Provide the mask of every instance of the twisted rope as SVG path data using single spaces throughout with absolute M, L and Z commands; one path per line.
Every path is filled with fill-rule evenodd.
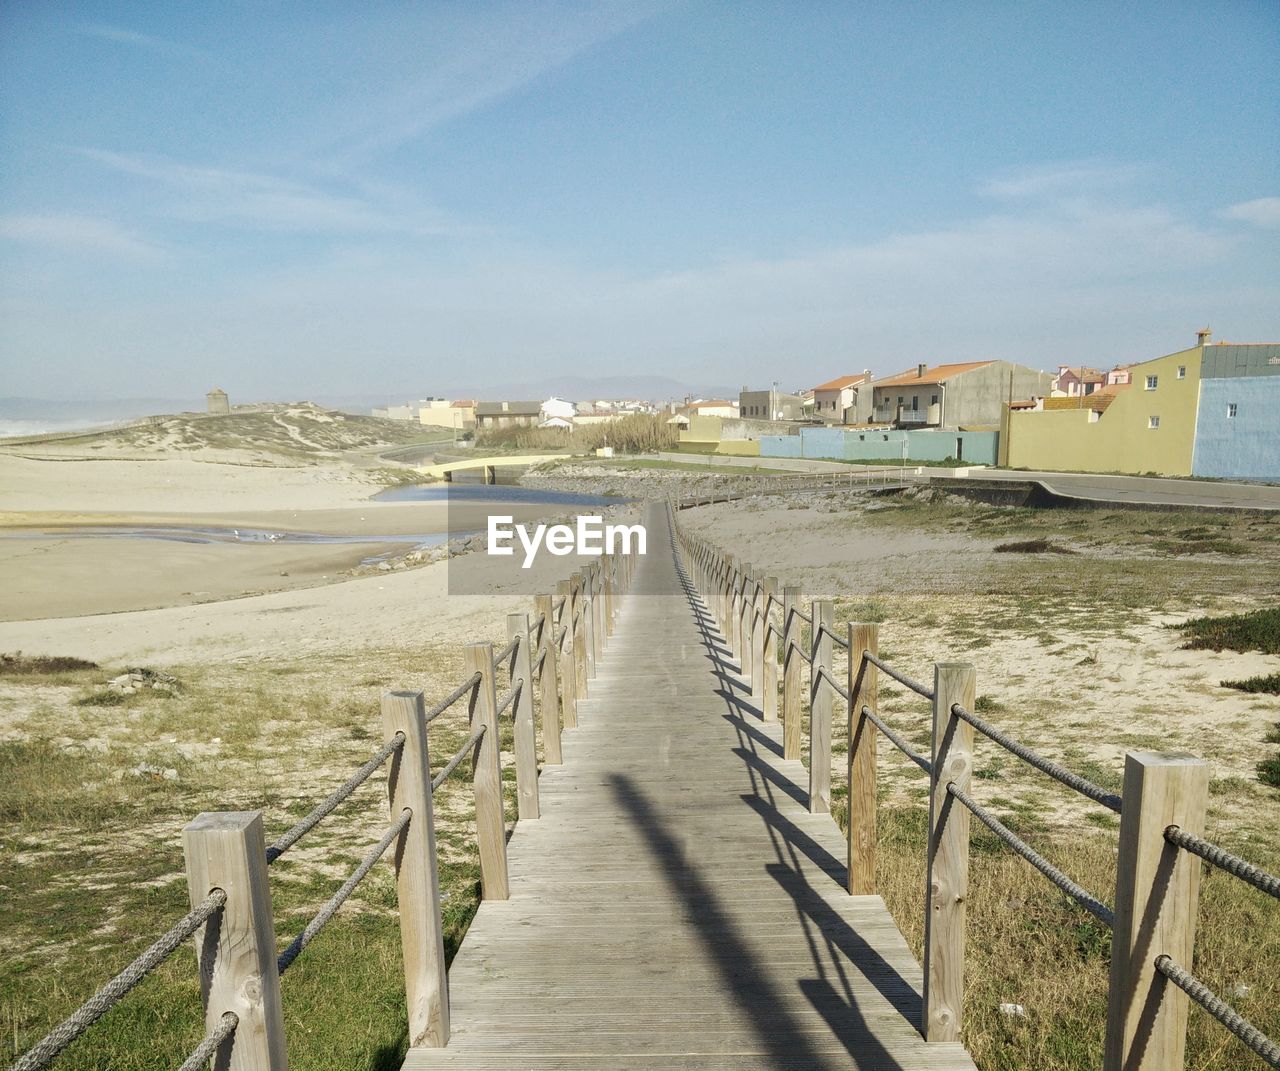
M 391 844 L 409 824 L 413 812 L 406 807 L 397 820 L 364 858 L 357 868 L 317 914 L 279 956 L 277 962 L 278 974 L 283 975 L 309 943 L 331 919 L 359 883 L 365 877 Z
M 540 674 L 547 655 L 548 648 L 544 647 L 540 652 L 538 656 L 531 665 L 531 673 Z
M 352 777 L 327 797 L 310 813 L 270 845 L 265 851 L 266 861 L 269 866 L 348 798 L 396 751 L 403 747 L 405 736 L 398 732 L 358 770 Z
M 794 616 L 799 618 L 808 624 L 812 625 L 812 619 L 810 615 L 806 614 L 797 608 L 793 608 L 792 612 Z
M 837 645 L 847 650 L 849 645 L 846 639 L 841 637 L 830 627 L 824 623 L 819 626 L 819 633 L 826 633 L 832 640 Z
M 37 1071 L 48 1066 L 52 1060 L 114 1006 L 148 974 L 163 962 L 215 913 L 226 903 L 226 893 L 221 889 L 213 889 L 207 897 L 154 942 L 71 1015 L 51 1031 L 16 1062 L 10 1071 Z
M 825 680 L 830 687 L 847 702 L 852 702 L 849 692 L 840 684 L 836 680 L 830 673 L 826 667 L 819 667 L 817 675 L 819 680 Z
M 954 704 L 951 709 L 953 715 L 967 722 L 980 732 L 1016 756 L 1059 782 L 1117 813 L 1122 811 L 1122 797 L 1109 792 L 1056 763 L 1043 758 L 1026 746 L 1018 742 L 977 715 L 958 704 Z
M 1010 830 L 965 792 L 952 783 L 947 783 L 946 791 L 962 803 L 1005 844 L 1039 871 L 1058 888 L 1109 927 L 1114 925 L 1114 912 L 1080 885 L 1037 853 L 1029 845 Z
M 179 1071 L 203 1071 L 221 1046 L 235 1031 L 239 1023 L 239 1017 L 233 1012 L 227 1011 L 221 1016 L 217 1027 L 196 1047 L 179 1068 Z
M 504 698 L 498 705 L 495 712 L 495 717 L 500 716 L 517 701 L 523 686 L 523 679 L 521 678 L 516 680 L 512 687 Z
M 1271 896 L 1280 899 L 1280 878 L 1245 860 L 1228 852 L 1214 844 L 1187 832 L 1174 824 L 1164 831 L 1165 839 Z
M 1243 1017 L 1192 974 L 1180 966 L 1167 955 L 1160 955 L 1154 962 L 1155 969 L 1181 989 L 1196 1003 L 1267 1063 L 1270 1067 L 1280 1069 L 1280 1047 Z
M 457 687 L 446 697 L 426 712 L 425 723 L 429 724 L 470 691 L 482 680 L 480 672 L 475 672 L 469 679 Z
M 437 790 L 440 786 L 457 767 L 460 763 L 472 750 L 486 731 L 487 725 L 481 724 L 471 735 L 461 748 L 432 780 L 432 791 Z
M 908 758 L 927 773 L 932 774 L 932 765 L 929 759 L 917 752 L 907 743 L 903 737 L 890 727 L 868 706 L 863 705 L 861 714 L 869 720 Z
M 512 638 L 508 645 L 504 648 L 494 657 L 493 664 L 495 668 L 502 665 L 509 658 L 513 655 L 518 647 L 519 641 L 519 637 L 517 636 Z
M 876 666 L 893 679 L 924 698 L 932 700 L 935 698 L 934 691 L 884 662 L 876 655 L 870 652 L 864 652 L 863 658 Z

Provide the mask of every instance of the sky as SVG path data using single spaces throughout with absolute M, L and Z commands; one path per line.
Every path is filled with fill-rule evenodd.
M 217 383 L 238 400 L 378 393 L 429 396 L 463 383 L 536 380 L 541 375 L 664 375 L 695 384 L 803 387 L 866 367 L 883 376 L 922 362 L 1003 358 L 1041 367 L 1138 361 L 1187 347 L 1202 326 L 1231 341 L 1280 340 L 1280 2 L 1124 3 L 575 2 L 113 3 L 7 0 L 0 20 L 0 396 L 63 397 L 195 396 Z

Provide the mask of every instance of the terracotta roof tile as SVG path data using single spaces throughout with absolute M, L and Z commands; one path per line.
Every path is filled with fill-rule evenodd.
M 953 376 L 987 366 L 995 362 L 988 360 L 975 362 L 944 364 L 935 366 L 926 370 L 923 376 L 918 376 L 914 369 L 880 381 L 873 381 L 872 387 L 901 386 L 913 384 L 928 385 L 942 382 Z

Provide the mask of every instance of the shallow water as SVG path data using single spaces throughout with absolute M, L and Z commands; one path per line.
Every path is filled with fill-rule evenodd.
M 516 485 L 459 482 L 401 486 L 388 489 L 374 496 L 376 501 L 415 502 L 446 502 L 452 501 L 563 505 L 612 505 L 626 500 L 618 497 L 554 490 L 546 490 Z

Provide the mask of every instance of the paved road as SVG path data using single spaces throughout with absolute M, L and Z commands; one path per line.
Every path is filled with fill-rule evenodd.
M 983 469 L 972 471 L 972 478 L 1019 481 L 1036 480 L 1060 495 L 1108 502 L 1183 505 L 1189 507 L 1226 507 L 1280 510 L 1280 486 L 1257 484 L 1140 477 Z

